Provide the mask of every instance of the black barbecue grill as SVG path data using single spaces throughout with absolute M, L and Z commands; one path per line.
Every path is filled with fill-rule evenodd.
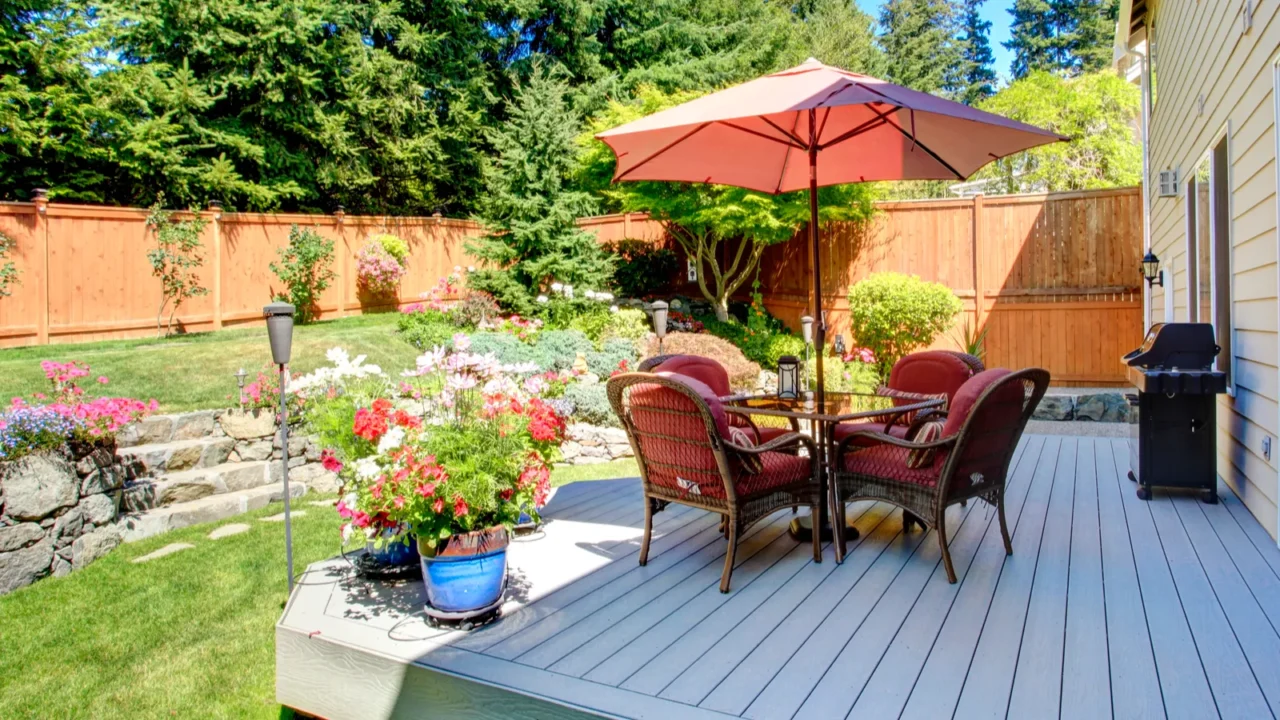
M 1226 393 L 1226 375 L 1212 368 L 1219 350 L 1212 325 L 1207 323 L 1164 323 L 1151 326 L 1141 347 L 1121 358 L 1129 366 L 1128 378 L 1137 389 L 1138 422 L 1131 426 L 1129 478 L 1139 484 L 1137 496 L 1146 500 L 1153 486 L 1198 489 L 1204 502 L 1216 503 L 1216 394 Z

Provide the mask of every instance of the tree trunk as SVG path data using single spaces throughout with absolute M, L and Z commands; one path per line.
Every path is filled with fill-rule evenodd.
M 721 322 L 727 322 L 729 319 L 728 304 L 728 300 L 726 296 L 721 296 L 721 297 L 714 299 L 713 305 L 716 319 Z

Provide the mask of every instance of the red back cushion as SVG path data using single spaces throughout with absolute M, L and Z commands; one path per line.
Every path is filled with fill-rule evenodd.
M 636 439 L 649 482 L 677 490 L 684 494 L 724 497 L 724 485 L 711 445 L 706 425 L 700 413 L 698 403 L 678 390 L 659 384 L 637 384 L 629 393 L 630 417 L 635 427 Z M 721 437 L 727 437 L 729 432 L 726 414 L 715 392 L 697 379 L 662 371 L 656 375 L 681 383 L 707 404 L 715 427 Z
M 958 391 L 973 376 L 970 366 L 954 355 L 943 351 L 924 351 L 906 356 L 899 360 L 891 370 L 888 386 L 893 389 L 922 394 L 945 394 L 951 400 Z
M 986 397 L 981 406 L 977 406 L 978 399 L 993 385 L 1011 374 L 1008 369 L 993 369 L 977 374 L 956 393 L 943 432 L 944 437 L 958 433 L 968 417 L 972 416 L 969 432 L 965 439 L 952 485 L 954 492 L 980 484 L 997 481 L 1018 440 L 1018 427 L 1026 400 L 1022 382 L 1005 383 Z
M 731 394 L 731 390 L 727 371 L 715 360 L 701 356 L 691 355 L 678 355 L 667 360 L 652 370 L 656 373 L 675 373 L 695 379 L 711 389 L 717 397 Z

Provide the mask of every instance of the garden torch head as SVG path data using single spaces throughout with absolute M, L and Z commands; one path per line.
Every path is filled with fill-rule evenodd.
M 654 329 L 656 336 L 660 339 L 664 338 L 667 333 L 667 322 L 669 306 L 667 302 L 659 300 L 654 302 L 652 305 Z
M 268 334 L 274 363 L 282 366 L 288 364 L 290 359 L 295 307 L 289 303 L 279 302 L 274 302 L 264 307 L 264 315 L 266 319 Z

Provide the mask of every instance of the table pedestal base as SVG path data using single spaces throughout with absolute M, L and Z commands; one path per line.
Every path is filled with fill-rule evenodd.
M 806 515 L 795 518 L 791 521 L 788 531 L 792 538 L 801 543 L 809 543 L 812 539 L 812 516 Z M 820 530 L 820 538 L 822 542 L 831 542 L 834 538 L 831 525 L 823 520 Z M 846 524 L 844 531 L 846 542 L 857 540 L 860 536 L 858 529 Z

